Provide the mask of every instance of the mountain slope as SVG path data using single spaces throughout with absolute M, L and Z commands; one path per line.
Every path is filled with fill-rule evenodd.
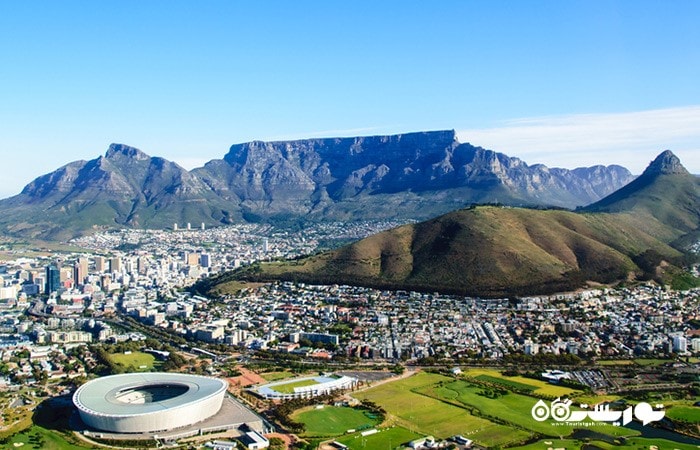
M 434 290 L 484 296 L 493 296 L 546 293 L 579 288 L 588 282 L 609 283 L 638 278 L 668 281 L 681 271 L 683 253 L 670 245 L 698 227 L 698 202 L 696 181 L 681 171 L 660 170 L 653 162 L 641 181 L 636 181 L 594 206 L 602 211 L 608 208 L 621 212 L 579 212 L 499 207 L 477 207 L 456 211 L 428 221 L 383 232 L 342 248 L 296 261 L 255 266 L 236 273 L 224 275 L 201 285 L 200 289 L 218 291 L 233 279 L 264 280 L 294 280 L 312 283 L 341 283 L 400 289 Z M 685 207 L 682 215 L 665 213 Z M 652 226 L 640 226 L 651 217 Z
M 700 179 L 688 172 L 672 152 L 667 150 L 660 154 L 639 177 L 624 187 L 599 201 L 584 208 L 585 211 L 627 214 L 625 218 L 643 229 L 656 229 L 655 233 L 668 239 L 679 239 L 688 234 L 696 235 L 700 221 Z
M 19 195 L 0 202 L 0 222 L 11 232 L 21 232 L 25 235 L 53 238 L 69 237 L 83 229 L 125 226 L 134 227 L 161 226 L 165 223 L 181 222 L 189 217 L 210 216 L 217 213 L 223 217 L 220 207 L 224 205 L 201 181 L 179 166 L 162 158 L 153 158 L 132 147 L 112 143 L 105 155 L 93 160 L 73 162 L 28 184 Z

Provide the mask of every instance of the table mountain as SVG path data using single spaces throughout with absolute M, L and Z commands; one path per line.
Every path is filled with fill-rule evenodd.
M 104 155 L 93 160 L 72 162 L 29 183 L 19 195 L 0 201 L 0 230 L 12 234 L 52 239 L 70 237 L 104 227 L 170 227 L 174 222 L 212 225 L 244 221 L 307 221 L 399 218 L 408 220 L 422 220 L 475 203 L 498 203 L 512 205 L 543 205 L 571 208 L 596 201 L 632 180 L 632 175 L 620 166 L 598 166 L 571 170 L 551 169 L 539 164 L 530 166 L 519 159 L 457 141 L 454 131 L 434 131 L 399 135 L 272 142 L 253 142 L 234 145 L 223 159 L 215 160 L 189 172 L 176 164 L 122 144 L 112 144 Z
M 272 142 L 256 142 L 234 145 L 222 160 L 215 160 L 192 172 L 228 201 L 239 202 L 243 212 L 251 217 L 283 217 L 304 215 L 312 219 L 332 219 L 393 217 L 426 218 L 473 203 L 497 202 L 507 204 L 560 206 L 569 208 L 592 203 L 634 179 L 628 170 L 618 166 L 582 168 L 573 170 L 550 169 L 542 165 L 529 166 L 519 159 L 467 144 L 459 144 L 454 131 L 434 131 L 399 135 Z

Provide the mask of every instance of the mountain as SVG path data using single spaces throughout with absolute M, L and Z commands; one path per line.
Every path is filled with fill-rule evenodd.
M 629 222 L 644 229 L 655 229 L 656 234 L 669 238 L 674 237 L 681 240 L 677 243 L 681 245 L 685 236 L 697 236 L 700 219 L 700 179 L 688 172 L 677 157 L 667 149 L 655 159 L 639 177 L 621 189 L 582 210 L 592 212 L 622 213 Z
M 162 158 L 149 156 L 137 149 L 125 145 L 111 144 L 105 155 L 90 161 L 78 161 L 68 164 L 49 174 L 39 177 L 27 185 L 19 195 L 0 201 L 0 223 L 11 233 L 34 237 L 51 238 L 69 237 L 81 231 L 101 228 L 162 226 L 166 223 L 183 222 L 190 218 L 207 217 L 224 217 L 223 202 L 203 183 L 183 168 Z
M 213 292 L 225 291 L 232 280 L 292 280 L 311 283 L 364 285 L 382 288 L 451 292 L 478 296 L 499 296 L 548 293 L 575 289 L 590 283 L 607 283 L 652 278 L 662 282 L 677 283 L 682 281 L 684 249 L 673 248 L 684 237 L 697 231 L 700 222 L 697 178 L 689 176 L 675 156 L 666 151 L 651 164 L 641 177 L 587 209 L 581 212 L 486 206 L 473 207 L 449 213 L 434 219 L 389 230 L 335 250 L 292 261 L 257 265 L 204 282 L 197 289 Z M 648 227 L 643 224 L 651 218 L 653 222 Z
M 545 205 L 571 208 L 598 200 L 634 179 L 629 171 L 619 166 L 582 168 L 573 170 L 550 169 L 542 165 L 529 166 L 518 159 L 468 144 L 459 144 L 454 131 L 434 131 L 398 135 L 273 142 L 252 142 L 233 146 L 223 160 L 214 160 L 193 172 L 223 198 L 240 205 L 244 217 L 260 219 L 295 217 L 302 215 L 311 220 L 340 219 L 368 219 L 400 216 L 415 219 L 427 218 L 474 203 L 497 202 L 516 205 Z
M 48 239 L 62 239 L 99 229 L 114 227 L 170 228 L 174 222 L 212 225 L 245 221 L 303 221 L 385 219 L 423 220 L 475 203 L 497 203 L 513 205 L 544 205 L 571 208 L 596 201 L 634 179 L 628 170 L 618 166 L 582 168 L 572 170 L 549 168 L 539 164 L 530 166 L 518 159 L 458 141 L 454 131 L 432 131 L 397 135 L 274 142 L 253 142 L 234 145 L 223 159 L 215 160 L 189 172 L 176 164 L 125 145 L 111 144 L 105 155 L 90 161 L 75 161 L 32 181 L 19 195 L 0 201 L 0 231 L 11 234 Z

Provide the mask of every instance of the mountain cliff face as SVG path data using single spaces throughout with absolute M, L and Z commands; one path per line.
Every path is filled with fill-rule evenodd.
M 425 219 L 475 203 L 495 202 L 513 205 L 540 205 L 572 208 L 596 201 L 632 180 L 632 174 L 618 166 L 565 169 L 550 169 L 542 165 L 529 166 L 521 160 L 468 144 L 459 143 L 453 131 L 435 131 L 399 135 L 272 142 L 256 141 L 232 146 L 223 159 L 210 161 L 203 167 L 190 172 L 162 158 L 151 157 L 135 148 L 119 144 L 111 145 L 105 155 L 90 161 L 76 161 L 30 182 L 19 195 L 0 201 L 0 227 L 11 233 L 52 238 L 76 235 L 96 227 L 167 227 L 175 223 L 205 223 L 211 225 L 247 220 L 346 220 L 394 218 Z
M 380 215 L 397 214 L 415 218 L 423 218 L 473 203 L 486 202 L 567 207 L 590 204 L 634 179 L 628 170 L 618 166 L 583 168 L 572 170 L 548 168 L 542 165 L 529 166 L 518 159 L 468 144 L 459 144 L 454 131 L 436 131 L 400 135 L 277 142 L 256 142 L 234 145 L 222 160 L 214 160 L 193 172 L 223 198 L 239 202 L 244 212 L 259 216 L 309 215 L 316 218 L 342 218 L 350 213 L 356 218 L 369 218 L 371 214 Z

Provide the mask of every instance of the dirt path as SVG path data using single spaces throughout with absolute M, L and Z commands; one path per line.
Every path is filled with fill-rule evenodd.
M 241 387 L 245 387 L 257 384 L 264 384 L 268 382 L 259 375 L 243 367 L 236 368 L 241 372 L 241 376 L 226 378 L 231 384 L 232 386 Z

